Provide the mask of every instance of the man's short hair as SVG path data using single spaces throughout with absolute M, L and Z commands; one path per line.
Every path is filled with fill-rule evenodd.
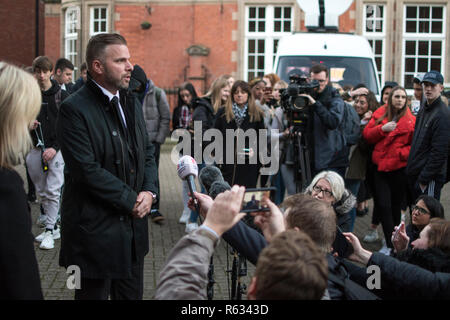
M 80 67 L 80 71 L 83 72 L 81 71 L 87 70 L 87 66 L 86 62 L 83 62 Z
M 72 70 L 72 71 L 74 70 L 74 66 L 72 62 L 70 60 L 63 58 L 61 58 L 57 60 L 55 66 L 55 71 L 58 70 L 64 71 L 66 68 Z
M 53 65 L 50 59 L 46 56 L 39 56 L 35 58 L 32 64 L 32 69 L 33 73 L 37 70 L 35 69 L 39 69 L 45 72 L 54 70 L 53 69 Z
M 328 77 L 328 69 L 325 65 L 321 64 L 316 64 L 311 67 L 310 72 L 313 73 L 317 74 L 323 72 L 325 72 Z
M 289 211 L 286 218 L 287 228 L 291 229 L 296 227 L 308 234 L 317 246 L 325 253 L 329 252 L 335 239 L 336 233 L 336 215 L 332 206 L 323 201 L 318 200 L 307 194 L 296 194 L 287 197 L 280 206 L 290 210 Z
M 87 45 L 86 53 L 86 57 L 87 69 L 91 70 L 92 65 L 93 61 L 97 59 L 103 62 L 103 58 L 105 48 L 110 45 L 116 45 L 114 44 L 124 45 L 128 45 L 124 37 L 116 33 L 102 33 L 91 37 Z
M 307 234 L 301 231 L 292 230 L 288 230 L 276 236 L 267 247 L 263 249 L 258 259 L 255 271 L 256 285 L 255 298 L 258 300 L 317 300 L 321 299 L 327 286 L 328 270 L 326 258 Z

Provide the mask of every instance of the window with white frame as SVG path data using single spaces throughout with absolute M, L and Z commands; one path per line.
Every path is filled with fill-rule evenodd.
M 385 15 L 386 17 L 385 9 L 385 5 L 375 4 L 365 4 L 364 9 L 363 34 L 367 39 L 372 48 L 377 68 L 377 73 L 381 84 L 384 83 L 385 45 Z
M 245 36 L 245 60 L 244 67 L 245 71 L 244 76 L 247 81 L 249 81 L 256 77 L 261 77 L 265 74 L 272 72 L 274 62 L 276 54 L 278 42 L 283 35 L 291 32 L 293 28 L 293 11 L 291 6 L 277 6 L 269 5 L 267 6 L 246 6 L 246 13 Z
M 90 10 L 90 35 L 92 36 L 100 33 L 104 33 L 108 32 L 108 11 L 107 7 L 91 7 Z
M 78 70 L 77 66 L 78 46 L 78 31 L 80 28 L 79 23 L 80 11 L 79 7 L 71 7 L 66 10 L 65 17 L 65 32 L 64 36 L 65 44 L 65 58 L 71 61 L 75 66 L 73 79 L 76 79 Z
M 403 59 L 403 85 L 408 89 L 412 88 L 412 80 L 415 73 L 426 72 L 432 70 L 436 70 L 442 73 L 445 65 L 444 57 L 445 43 L 445 23 L 444 18 L 446 15 L 445 10 L 445 6 L 441 5 L 404 5 Z

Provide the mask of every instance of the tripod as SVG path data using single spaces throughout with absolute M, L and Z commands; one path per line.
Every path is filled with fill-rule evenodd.
M 295 137 L 296 135 L 296 144 L 294 144 L 294 156 L 298 158 L 294 160 L 295 167 L 296 181 L 296 188 L 297 192 L 301 192 L 312 182 L 311 171 L 310 152 L 308 139 L 306 134 L 302 133 L 301 131 L 297 131 Z
M 311 168 L 309 143 L 306 132 L 303 131 L 299 128 L 294 127 L 290 133 L 289 144 L 288 142 L 284 163 L 293 167 L 293 172 L 296 188 L 296 193 L 301 193 L 309 184 L 312 180 L 311 175 Z
M 242 283 L 241 278 L 242 277 L 247 275 L 247 266 L 246 259 L 241 256 L 235 249 L 232 249 L 231 252 L 233 255 L 232 269 L 226 271 L 231 273 L 231 287 L 230 300 L 242 300 L 242 296 L 246 291 L 246 285 Z

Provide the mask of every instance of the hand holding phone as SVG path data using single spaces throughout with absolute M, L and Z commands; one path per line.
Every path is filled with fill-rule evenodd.
M 410 240 L 407 234 L 406 235 L 405 224 L 403 221 L 398 225 L 400 226 L 395 227 L 395 231 L 392 233 L 392 237 L 391 239 L 395 252 L 399 252 L 407 249 Z
M 336 237 L 333 243 L 333 253 L 337 253 L 339 257 L 346 258 L 353 254 L 354 250 L 353 246 L 347 239 L 343 234 L 341 229 L 338 226 L 336 232 Z
M 262 188 L 246 189 L 244 196 L 242 208 L 241 212 L 256 212 L 269 211 L 268 207 L 263 206 L 263 197 L 265 196 L 269 198 L 273 203 L 275 198 L 276 188 L 272 187 L 268 188 Z
M 398 239 L 398 235 L 400 231 L 400 229 L 402 225 L 403 224 L 404 224 L 403 220 L 399 225 L 395 227 L 395 230 L 392 236 L 391 241 L 393 242 L 397 240 Z

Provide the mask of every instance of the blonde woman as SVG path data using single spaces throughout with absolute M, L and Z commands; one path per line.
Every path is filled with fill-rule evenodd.
M 27 203 L 27 197 L 23 185 L 23 180 L 14 169 L 31 147 L 31 141 L 29 131 L 31 125 L 39 112 L 41 103 L 41 94 L 36 80 L 28 73 L 4 62 L 0 62 L 0 271 L 0 300 L 9 299 L 43 299 L 38 268 L 33 242 L 34 238 L 31 231 L 31 217 Z

